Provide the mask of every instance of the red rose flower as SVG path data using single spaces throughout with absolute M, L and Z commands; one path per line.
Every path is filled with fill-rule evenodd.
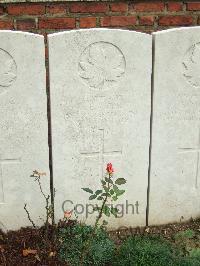
M 111 163 L 108 163 L 106 169 L 106 171 L 110 174 L 112 174 L 114 171 L 113 167 Z

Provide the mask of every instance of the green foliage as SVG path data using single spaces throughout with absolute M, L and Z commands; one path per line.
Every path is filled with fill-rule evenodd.
M 195 232 L 193 230 L 189 229 L 188 229 L 184 231 L 181 231 L 175 234 L 174 239 L 178 241 L 178 240 L 183 241 L 187 239 L 190 239 L 194 237 L 195 236 Z
M 194 249 L 190 249 L 189 255 L 186 255 L 186 253 L 182 253 L 180 248 L 180 252 L 179 256 L 177 256 L 174 260 L 174 265 L 177 266 L 199 266 L 200 264 L 200 249 L 196 248 L 192 248 Z M 191 229 L 190 231 L 192 231 Z M 187 236 L 189 236 L 188 234 Z
M 111 207 L 107 204 L 109 199 L 109 201 L 117 201 L 119 197 L 125 193 L 125 190 L 119 188 L 118 186 L 122 185 L 126 183 L 126 180 L 123 178 L 119 178 L 115 180 L 114 181 L 113 174 L 113 170 L 112 165 L 113 164 L 109 163 L 106 168 L 107 172 L 103 179 L 101 181 L 101 189 L 99 189 L 94 192 L 89 188 L 81 188 L 86 192 L 91 194 L 93 194 L 89 196 L 89 200 L 96 200 L 100 201 L 100 204 L 99 204 L 92 209 L 97 212 L 98 212 L 98 215 L 96 219 L 95 227 L 99 226 L 99 222 L 102 217 L 102 215 L 109 217 L 113 215 L 116 219 L 117 218 L 118 210 L 119 209 L 115 208 L 111 205 Z
M 100 190 L 96 190 L 95 194 L 98 195 L 102 193 L 104 191 Z
M 118 211 L 118 209 L 113 207 L 113 205 L 110 210 L 111 213 L 116 217 L 117 217 Z
M 185 261 L 184 262 L 187 266 L 188 260 L 191 265 L 200 265 L 200 248 L 199 235 L 196 235 L 195 231 L 191 230 L 192 229 L 187 229 L 187 230 L 179 232 L 174 236 L 175 242 L 177 246 L 178 246 L 182 253 L 185 257 Z
M 81 189 L 88 193 L 93 194 L 93 191 L 91 189 L 87 188 L 83 188 Z
M 193 248 L 189 253 L 190 257 L 195 258 L 197 258 L 199 261 L 200 263 L 200 248 Z
M 178 257 L 174 259 L 174 266 L 198 266 L 200 265 L 200 261 L 199 263 L 198 259 L 191 257 Z
M 59 235 L 60 245 L 59 254 L 59 258 L 64 262 L 66 262 L 73 266 L 77 266 L 81 265 L 80 260 L 81 262 L 81 256 L 87 248 L 87 256 L 84 256 L 82 263 L 82 265 L 105 265 L 113 260 L 115 248 L 114 242 L 109 238 L 105 230 L 101 228 L 97 228 L 94 235 L 94 228 L 91 226 L 77 224 L 74 226 L 70 226 L 66 228 L 60 230 Z M 88 246 L 88 240 L 91 241 Z
M 98 196 L 94 194 L 95 195 L 91 195 L 89 198 L 89 200 L 92 200 L 96 198 Z
M 110 209 L 106 204 L 103 208 L 103 213 L 108 217 L 110 217 L 110 212 L 111 214 Z
M 126 240 L 121 246 L 115 263 L 114 264 L 114 265 L 119 266 L 123 265 L 124 266 L 139 266 L 137 265 L 144 266 L 161 266 L 174 265 L 174 257 L 173 248 L 171 244 L 159 237 L 144 237 L 146 236 L 141 237 L 137 236 L 138 237 L 131 237 Z
M 171 243 L 158 236 L 137 236 L 135 237 L 130 237 L 126 240 L 124 242 L 119 249 L 118 254 L 113 265 L 118 266 L 147 266 L 145 265 L 152 266 L 200 266 L 200 248 L 195 248 L 190 251 L 188 256 L 184 256 L 180 249 Z M 191 229 L 186 231 L 188 232 L 184 233 L 178 234 L 187 238 L 194 236 L 194 232 L 193 234 Z
M 182 259 L 182 265 L 180 266 L 184 265 L 182 266 L 199 266 L 200 264 L 200 248 L 194 248 L 189 251 L 189 256 L 184 257 L 184 259 Z
M 200 266 L 200 249 L 196 243 L 197 242 L 192 243 L 197 247 L 191 247 L 183 251 L 183 247 L 181 244 L 180 239 L 186 239 L 187 241 L 199 241 L 194 231 L 188 230 L 177 233 L 173 238 L 179 240 L 172 243 L 158 236 L 140 236 L 130 237 L 122 243 L 118 250 L 115 247 L 114 242 L 110 240 L 106 232 L 102 227 L 108 223 L 103 220 L 103 226 L 100 227 L 93 227 L 79 224 L 60 230 L 60 243 L 61 243 L 59 255 L 61 260 L 73 266 L 86 265 L 90 265 L 135 266 Z M 107 208 L 105 206 L 105 211 L 108 217 L 112 213 L 116 213 L 115 207 Z M 87 253 L 83 254 L 86 249 Z
M 126 180 L 122 178 L 118 178 L 115 182 L 111 179 L 111 176 L 107 177 L 105 177 L 105 179 L 101 181 L 102 185 L 102 189 L 99 189 L 94 192 L 94 194 L 89 197 L 89 200 L 93 200 L 96 199 L 103 202 L 101 203 L 104 205 L 103 208 L 99 207 L 100 208 L 95 207 L 94 210 L 94 211 L 98 211 L 100 214 L 100 212 L 102 208 L 102 213 L 106 215 L 108 217 L 111 215 L 117 217 L 118 209 L 113 207 L 114 206 L 110 207 L 109 206 L 105 204 L 110 197 L 112 201 L 116 201 L 120 195 L 124 194 L 125 190 L 122 190 L 118 188 L 117 184 L 120 185 L 125 184 L 126 182 Z M 84 189 L 85 191 L 87 190 L 85 189 Z
M 115 182 L 115 184 L 120 185 L 127 183 L 125 182 L 127 181 L 123 178 L 118 178 Z

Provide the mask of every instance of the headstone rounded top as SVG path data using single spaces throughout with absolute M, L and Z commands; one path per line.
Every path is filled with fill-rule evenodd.
M 48 39 L 58 38 L 56 37 L 60 36 L 69 35 L 77 34 L 75 35 L 90 33 L 94 34 L 97 33 L 111 33 L 124 34 L 128 33 L 132 35 L 144 37 L 145 35 L 146 37 L 151 39 L 151 34 L 146 33 L 132 30 L 125 29 L 107 28 L 98 28 L 98 27 L 96 28 L 78 29 L 69 30 L 57 32 L 49 34 L 48 35 Z

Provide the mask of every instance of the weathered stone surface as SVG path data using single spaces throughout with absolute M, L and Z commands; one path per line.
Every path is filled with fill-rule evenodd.
M 42 184 L 48 194 L 49 192 L 48 153 L 48 141 L 46 103 L 45 76 L 44 40 L 42 36 L 27 33 L 6 31 L 0 31 L 0 129 L 0 228 L 7 229 L 16 229 L 25 226 L 31 225 L 24 210 L 24 205 L 26 202 L 32 218 L 36 224 L 41 224 L 39 216 L 43 218 L 45 211 L 45 203 L 38 186 L 30 176 L 34 169 L 47 172 L 47 177 L 43 177 Z
M 199 36 L 200 30 L 199 26 L 194 28 L 185 28 L 163 31 L 154 34 L 155 42 L 154 90 L 153 113 L 152 152 L 151 179 L 150 200 L 150 224 L 158 224 L 176 221 L 183 221 L 192 217 L 194 218 L 200 215 L 200 133 L 200 68 L 200 41 Z
M 126 212 L 126 199 L 128 204 L 139 205 L 137 215 L 137 206 L 134 206 L 136 214 L 132 215 L 132 207 L 128 207 L 128 213 L 121 218 L 111 221 L 110 227 L 115 228 L 121 225 L 145 225 L 148 175 L 148 164 L 150 112 L 151 77 L 151 36 L 146 34 L 120 30 L 94 29 L 65 32 L 49 35 L 50 74 L 52 120 L 52 134 L 54 183 L 56 191 L 56 219 L 63 218 L 62 203 L 67 200 L 72 200 L 74 205 L 79 204 L 87 205 L 89 196 L 80 188 L 85 187 L 97 188 L 100 180 L 105 171 L 105 167 L 108 162 L 112 162 L 116 171 L 115 176 L 127 178 L 126 193 L 118 203 L 124 204 L 124 212 Z M 65 202 L 64 209 L 72 209 L 72 204 Z M 85 221 L 86 215 L 85 211 L 79 218 Z M 86 222 L 92 222 L 91 215 Z M 78 211 L 82 210 L 80 205 Z

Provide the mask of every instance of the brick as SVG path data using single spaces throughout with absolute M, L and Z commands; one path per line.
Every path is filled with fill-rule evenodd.
M 70 11 L 76 13 L 103 13 L 107 11 L 108 9 L 108 5 L 105 3 L 87 3 L 89 2 L 84 3 L 80 3 L 76 2 L 78 3 L 74 3 L 70 5 Z
M 153 25 L 154 21 L 154 16 L 141 16 L 139 19 L 139 24 L 142 25 Z
M 101 26 L 105 27 L 108 26 L 131 26 L 136 24 L 136 17 L 134 16 L 111 16 L 109 17 L 105 17 L 101 18 Z
M 192 25 L 193 21 L 193 18 L 190 16 L 174 16 L 170 15 L 172 16 L 164 16 L 160 17 L 158 23 L 160 24 L 158 25 L 165 26 L 183 26 Z
M 8 14 L 13 15 L 41 15 L 45 13 L 45 7 L 44 5 L 36 4 L 20 4 L 16 5 L 12 5 L 8 6 L 8 10 L 7 8 Z
M 84 17 L 80 18 L 80 28 L 89 28 L 96 27 L 96 17 Z
M 192 11 L 196 11 L 200 10 L 200 2 L 190 2 L 192 3 L 187 3 L 187 10 Z
M 153 11 L 155 12 L 164 11 L 164 3 L 156 2 L 142 2 L 144 3 L 140 3 L 132 4 L 131 8 L 136 11 L 139 12 L 149 12 Z
M 45 5 L 41 4 L 20 4 L 22 3 L 15 5 L 9 5 L 7 9 L 8 14 L 13 15 L 40 15 L 45 14 Z
M 28 30 L 35 29 L 36 27 L 36 23 L 35 19 L 21 19 L 16 21 L 16 26 L 18 30 Z
M 47 5 L 46 8 L 46 13 L 49 14 L 65 14 L 66 12 L 66 5 L 62 4 L 49 4 L 51 5 Z
M 13 29 L 14 27 L 13 21 L 11 20 L 0 20 L 0 29 L 4 30 L 5 28 L 5 30 L 8 29 Z
M 39 29 L 70 29 L 75 28 L 75 18 L 41 18 L 43 19 L 39 19 Z
M 173 12 L 182 11 L 183 6 L 181 2 L 170 2 L 172 3 L 168 3 L 168 11 Z
M 126 12 L 128 9 L 128 4 L 126 3 L 112 3 L 110 6 L 111 11 L 114 12 Z

